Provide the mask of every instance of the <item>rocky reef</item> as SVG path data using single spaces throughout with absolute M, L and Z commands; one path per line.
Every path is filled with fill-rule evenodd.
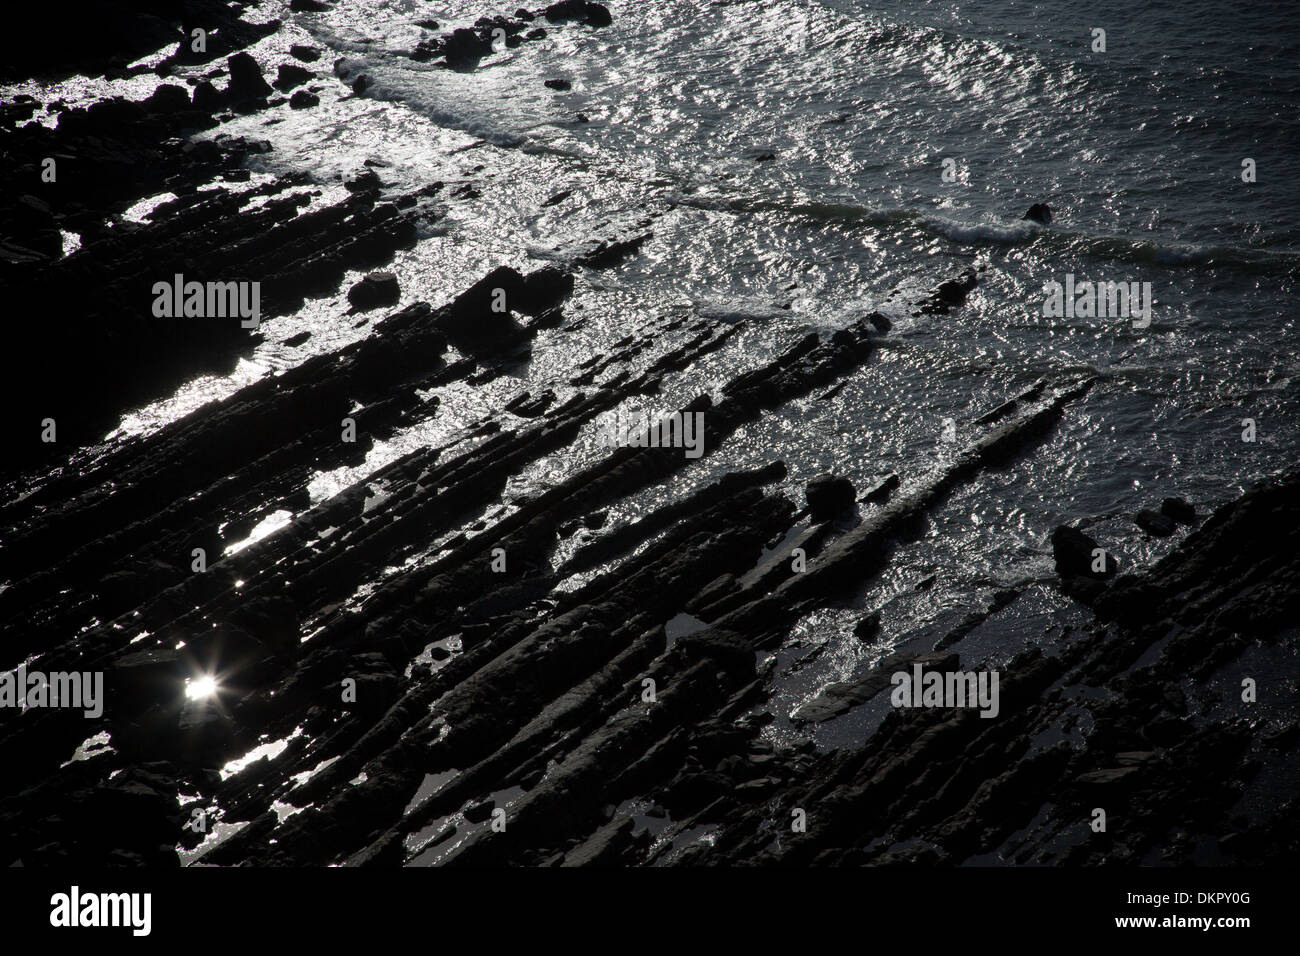
M 24 771 L 0 777 L 0 865 L 481 865 L 1245 864 L 1294 859 L 1298 839 L 1292 780 L 1299 729 L 1278 698 L 1294 692 L 1300 472 L 1270 478 L 1207 517 L 1175 498 L 1135 517 L 1151 535 L 1193 529 L 1154 567 L 1120 563 L 1081 528 L 1062 527 L 1039 547 L 1084 621 L 1058 648 L 1022 651 L 1000 668 L 1000 704 L 993 720 L 972 709 L 888 707 L 893 674 L 985 667 L 970 638 L 991 635 L 1025 588 L 1007 588 L 931 646 L 899 645 L 854 679 L 826 684 L 790 713 L 773 713 L 778 660 L 799 621 L 873 582 L 922 538 L 933 510 L 982 473 L 1034 457 L 1059 420 L 1086 405 L 1093 380 L 1082 374 L 1001 391 L 1006 399 L 961 425 L 962 440 L 932 473 L 889 475 L 868 489 L 826 474 L 792 501 L 782 460 L 694 484 L 685 479 L 744 429 L 805 399 L 828 401 L 890 341 L 891 321 L 878 311 L 833 332 L 810 329 L 773 358 L 715 384 L 673 412 L 703 416 L 707 438 L 698 459 L 648 439 L 592 451 L 592 432 L 625 401 L 649 396 L 747 331 L 748 322 L 671 313 L 583 363 L 555 392 L 517 393 L 445 444 L 416 447 L 319 502 L 308 491 L 313 474 L 362 463 L 378 442 L 441 413 L 433 389 L 498 382 L 544 332 L 590 320 L 567 308 L 577 277 L 638 255 L 648 231 L 579 241 L 566 262 L 489 269 L 441 303 L 410 302 L 385 266 L 439 218 L 444 183 L 397 191 L 364 173 L 331 201 L 307 175 L 283 174 L 241 192 L 223 189 L 266 144 L 243 137 L 193 138 L 296 88 L 288 108 L 310 108 L 318 49 L 288 48 L 272 83 L 242 47 L 274 34 L 277 24 L 249 25 L 220 4 L 191 3 L 183 20 L 138 11 L 141 29 L 85 50 L 72 38 L 53 69 L 115 70 L 175 42 L 152 96 L 57 111 L 57 124 L 28 123 L 36 102 L 4 103 L 0 150 L 30 188 L 6 193 L 0 215 L 0 287 L 15 308 L 3 357 L 7 436 L 0 510 L 0 667 L 104 674 L 104 712 L 0 708 L 0 763 Z M 239 320 L 195 325 L 148 313 L 154 280 L 204 272 L 261 284 L 261 323 L 292 314 L 315 298 L 342 294 L 371 323 L 363 338 L 257 380 L 149 432 L 100 444 L 124 414 L 203 374 L 228 373 L 262 338 Z M 504 43 L 545 42 L 545 27 L 599 29 L 611 21 L 602 4 L 570 0 L 448 31 L 436 25 L 411 55 L 456 68 Z M 808 729 L 860 708 L 879 710 L 879 722 L 856 746 L 827 748 L 763 734 L 778 716 Z M 182 38 L 195 22 L 219 22 L 218 84 L 168 82 L 168 63 L 193 61 Z M 980 282 L 974 267 L 934 282 L 906 308 L 939 318 L 961 307 Z M 535 496 L 515 494 L 514 484 L 557 454 L 583 463 Z M 610 508 L 652 488 L 664 496 L 634 521 L 607 522 Z M 143 221 L 122 217 L 132 203 L 165 190 L 175 194 Z M 878 615 L 864 615 L 855 632 L 863 644 L 887 641 Z M 247 542 L 252 527 L 282 511 L 290 516 L 274 533 Z M 214 697 L 186 695 L 198 675 L 220 675 Z M 45 158 L 56 157 L 60 175 L 41 189 Z M 58 422 L 58 441 L 40 440 L 43 418 Z M 20 77 L 38 68 L 18 58 L 4 65 Z M 65 255 L 63 232 L 77 233 L 81 247 Z

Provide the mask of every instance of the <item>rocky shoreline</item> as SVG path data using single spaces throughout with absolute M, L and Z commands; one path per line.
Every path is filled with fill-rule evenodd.
M 4 201 L 0 282 L 9 300 L 59 310 L 57 352 L 44 322 L 14 325 L 3 388 L 11 413 L 0 510 L 0 666 L 105 673 L 105 713 L 0 709 L 0 761 L 23 770 L 0 781 L 0 864 L 523 865 L 1203 864 L 1289 862 L 1297 852 L 1295 722 L 1279 700 L 1294 692 L 1300 471 L 1271 479 L 1203 520 L 1154 568 L 1117 567 L 1081 529 L 1060 529 L 1051 544 L 1060 584 L 1090 622 L 1053 654 L 1026 650 L 1003 666 L 998 718 L 947 708 L 884 711 L 893 669 L 981 667 L 974 643 L 1022 593 L 1011 587 L 931 647 L 901 647 L 857 679 L 828 685 L 788 716 L 811 727 L 857 708 L 882 708 L 878 727 L 856 747 L 777 746 L 766 739 L 777 660 L 798 621 L 868 584 L 918 539 L 930 512 L 981 472 L 1032 457 L 1056 423 L 1088 400 L 1090 377 L 1038 382 L 962 426 L 963 441 L 933 474 L 895 475 L 866 490 L 830 477 L 810 484 L 803 502 L 770 488 L 787 477 L 781 460 L 684 490 L 674 484 L 697 460 L 648 442 L 590 454 L 591 429 L 628 399 L 648 397 L 744 332 L 747 322 L 672 315 L 589 360 L 555 392 L 520 393 L 447 445 L 416 448 L 315 505 L 307 489 L 314 473 L 363 462 L 377 442 L 440 413 L 433 388 L 494 382 L 547 331 L 588 321 L 566 308 L 577 276 L 637 254 L 643 234 L 596 241 L 560 265 L 494 268 L 438 306 L 421 301 L 396 310 L 392 275 L 372 271 L 348 296 L 371 319 L 367 337 L 254 382 L 149 434 L 98 444 L 123 414 L 201 374 L 229 371 L 260 339 L 237 321 L 182 325 L 146 316 L 155 279 L 204 271 L 263 285 L 263 322 L 338 292 L 348 271 L 379 270 L 438 218 L 443 182 L 400 193 L 363 176 L 332 202 L 305 176 L 286 175 L 241 192 L 208 186 L 240 180 L 244 159 L 266 145 L 243 138 L 190 139 L 304 84 L 315 51 L 291 49 L 272 84 L 242 48 L 276 31 L 232 17 L 225 5 L 192 2 L 183 21 L 150 23 L 159 38 L 220 20 L 209 57 L 226 81 L 185 87 L 164 79 L 181 51 L 157 64 L 158 90 L 140 104 L 118 99 L 60 112 L 58 126 L 14 125 L 37 112 L 35 102 L 5 103 L 0 152 L 34 187 Z M 832 334 L 811 331 L 780 354 L 677 409 L 707 421 L 706 459 L 745 427 L 801 398 L 828 400 L 889 341 L 890 320 L 876 312 Z M 610 15 L 600 4 L 567 2 L 440 33 L 411 55 L 463 69 L 497 29 L 524 43 L 533 22 L 598 30 Z M 112 51 L 68 48 L 60 70 L 119 70 L 151 51 L 137 32 Z M 943 277 L 911 306 L 927 316 L 959 309 L 980 280 L 975 268 Z M 585 464 L 535 497 L 512 494 L 511 483 L 555 454 L 573 454 Z M 606 524 L 610 506 L 655 486 L 672 496 L 636 521 Z M 1153 535 L 1199 518 L 1176 502 L 1138 522 Z M 220 703 L 185 696 L 187 678 L 223 674 Z M 134 202 L 165 190 L 176 195 L 142 223 L 121 218 Z M 290 512 L 286 526 L 233 551 L 265 517 Z M 38 193 L 43 159 L 54 156 L 61 175 Z M 43 443 L 34 421 L 56 420 L 59 440 Z M 1259 682 L 1259 702 L 1240 700 L 1240 677 Z M 881 637 L 870 615 L 859 623 L 863 643 Z M 65 257 L 61 232 L 77 233 L 81 248 Z M 283 745 L 229 771 L 268 740 Z

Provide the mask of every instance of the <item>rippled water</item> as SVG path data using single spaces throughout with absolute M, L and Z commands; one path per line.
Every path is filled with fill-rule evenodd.
M 655 237 L 622 267 L 588 275 L 574 304 L 593 318 L 583 333 L 542 338 L 521 378 L 548 383 L 585 356 L 675 308 L 752 320 L 732 345 L 674 383 L 664 402 L 709 389 L 782 347 L 803 327 L 837 328 L 880 304 L 896 285 L 922 290 L 974 261 L 988 266 L 968 306 L 947 317 L 901 317 L 887 348 L 832 404 L 810 399 L 750 429 L 699 471 L 781 456 L 793 466 L 791 484 L 829 467 L 863 480 L 892 468 L 911 476 L 936 461 L 942 420 L 962 422 L 1039 377 L 1090 369 L 1103 375 L 1085 410 L 1068 417 L 1030 467 L 985 479 L 968 532 L 985 535 L 991 564 L 1008 564 L 1004 529 L 1035 535 L 1060 519 L 1139 507 L 1172 492 L 1212 504 L 1295 458 L 1293 325 L 1300 229 L 1294 105 L 1300 85 L 1293 20 L 1262 7 L 1233 11 L 1211 3 L 1096 4 L 1084 15 L 1063 3 L 984 5 L 833 2 L 721 3 L 614 3 L 615 23 L 605 30 L 552 26 L 547 41 L 500 52 L 466 73 L 413 62 L 404 55 L 424 33 L 412 20 L 431 15 L 446 27 L 507 10 L 493 3 L 370 3 L 295 21 L 342 56 L 341 74 L 375 79 L 367 97 L 326 105 L 268 128 L 250 117 L 249 131 L 273 140 L 269 168 L 308 168 L 325 177 L 377 159 L 384 180 L 399 185 L 472 178 L 482 197 L 450 205 L 443 230 L 397 262 L 409 297 L 442 299 L 491 262 L 524 260 L 604 225 L 649 221 Z M 1150 281 L 1156 302 L 1152 327 L 1139 331 L 1122 319 L 1044 318 L 1042 285 L 1068 274 L 1101 281 Z M 1046 229 L 1019 219 L 1031 202 L 1049 201 L 1056 221 Z M 1260 422 L 1256 445 L 1240 442 L 1241 417 Z M 557 94 L 541 85 L 546 77 L 569 78 L 574 89 Z M 1241 182 L 1241 159 L 1256 160 L 1258 182 Z M 1106 29 L 1107 52 L 1091 52 L 1093 27 Z M 454 416 L 475 398 L 461 393 L 443 405 Z M 956 182 L 943 181 L 943 159 L 955 159 Z M 565 188 L 573 195 L 547 209 L 540 203 Z M 1153 547 L 1124 529 L 1138 555 Z M 458 152 L 481 137 L 494 145 Z

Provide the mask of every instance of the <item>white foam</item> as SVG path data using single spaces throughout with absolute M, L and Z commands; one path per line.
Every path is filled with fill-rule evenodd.
M 927 217 L 923 220 L 928 228 L 956 241 L 969 242 L 986 240 L 1009 243 L 1022 241 L 1030 237 L 1042 227 L 1030 220 L 1020 220 L 1012 222 L 989 220 L 973 222 L 943 217 Z

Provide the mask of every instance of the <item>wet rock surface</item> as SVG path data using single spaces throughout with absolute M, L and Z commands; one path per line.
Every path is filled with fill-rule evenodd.
M 545 28 L 531 26 L 539 15 L 519 7 L 512 16 L 500 15 L 480 17 L 472 27 L 458 27 L 438 35 L 420 40 L 408 55 L 418 62 L 432 62 L 450 69 L 468 73 L 476 69 L 481 61 L 503 50 L 547 39 L 549 35 Z M 554 27 L 576 27 L 599 28 L 610 25 L 613 21 L 612 14 L 604 5 L 587 0 L 564 0 L 546 7 L 540 14 Z M 558 90 L 567 90 L 571 86 L 566 79 L 546 79 L 545 86 Z M 435 31 L 441 29 L 438 21 L 424 20 L 418 24 L 426 30 Z

